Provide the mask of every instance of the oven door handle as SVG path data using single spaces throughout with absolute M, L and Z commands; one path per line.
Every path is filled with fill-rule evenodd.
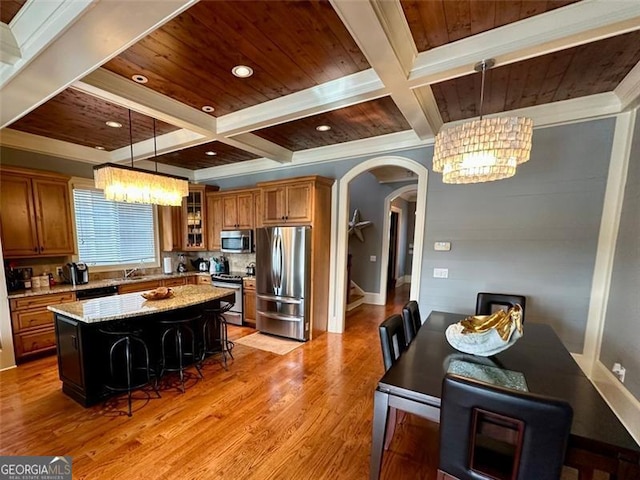
M 243 287 L 239 284 L 233 283 L 229 283 L 214 281 L 213 283 L 212 281 L 212 286 L 220 288 L 225 288 L 237 290 L 239 290 Z

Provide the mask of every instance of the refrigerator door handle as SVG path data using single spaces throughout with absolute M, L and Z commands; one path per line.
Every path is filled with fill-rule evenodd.
M 277 256 L 279 252 L 278 246 L 279 236 L 280 235 L 274 234 L 272 242 L 271 251 L 271 266 L 272 264 L 271 272 L 272 287 L 276 289 L 279 288 L 278 280 L 280 277 L 280 273 L 278 270 L 280 263 Z
M 257 295 L 257 298 L 270 301 L 274 301 L 289 304 L 296 304 L 298 305 L 303 304 L 303 299 L 293 299 L 288 297 L 284 297 L 275 295 Z
M 277 285 L 278 289 L 282 289 L 282 279 L 284 267 L 283 263 L 284 263 L 283 247 L 282 242 L 282 236 L 280 233 L 278 236 L 278 242 L 277 246 L 278 250 L 278 262 L 279 260 L 278 269 L 278 280 Z
M 303 317 L 290 316 L 285 315 L 281 315 L 270 312 L 266 312 L 258 310 L 257 313 L 263 316 L 274 319 L 283 321 L 294 322 L 301 322 L 303 321 Z

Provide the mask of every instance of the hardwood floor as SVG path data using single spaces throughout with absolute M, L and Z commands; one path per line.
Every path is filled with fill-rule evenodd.
M 377 326 L 389 313 L 399 311 L 408 295 L 400 286 L 387 307 L 363 306 L 349 316 L 345 333 L 341 335 L 327 333 L 283 356 L 236 344 L 234 358 L 226 372 L 218 363 L 205 366 L 203 381 L 191 375 L 185 395 L 174 389 L 161 391 L 162 399 L 148 398 L 143 392 L 136 395 L 133 418 L 125 416 L 126 400 L 85 409 L 61 393 L 55 357 L 40 359 L 0 373 L 0 454 L 5 455 L 72 455 L 74 479 L 148 478 L 185 479 L 363 479 L 368 477 L 371 434 L 373 392 L 377 381 L 383 373 Z M 391 447 L 385 454 L 383 478 L 434 479 L 437 454 L 437 427 L 416 417 L 408 416 L 404 423 L 398 426 Z M 253 329 L 234 327 L 229 330 L 233 339 L 251 333 Z

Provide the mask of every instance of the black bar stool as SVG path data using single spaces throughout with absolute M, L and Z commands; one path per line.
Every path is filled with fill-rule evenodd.
M 196 340 L 193 327 L 201 320 L 202 315 L 195 316 L 181 319 L 168 319 L 158 321 L 159 325 L 164 326 L 161 336 L 160 378 L 167 372 L 178 372 L 180 377 L 181 387 L 182 394 L 185 392 L 184 377 L 184 372 L 194 365 L 200 378 L 203 378 L 199 363 L 200 361 L 196 348 Z M 174 357 L 167 357 L 167 351 L 168 347 L 173 347 Z M 185 349 L 184 340 L 188 342 L 187 346 L 190 345 L 190 349 Z
M 203 343 L 202 360 L 211 355 L 222 354 L 224 368 L 227 369 L 227 361 L 226 357 L 227 353 L 234 360 L 231 350 L 234 344 L 228 340 L 227 327 L 227 323 L 223 314 L 229 311 L 235 305 L 231 303 L 227 303 L 218 308 L 204 308 L 205 319 L 203 323 Z
M 103 386 L 108 390 L 115 393 L 128 392 L 128 416 L 132 416 L 132 391 L 151 385 L 159 399 L 161 397 L 157 388 L 157 377 L 153 383 L 152 378 L 155 374 L 150 366 L 149 351 L 146 343 L 140 336 L 140 332 L 128 329 L 125 325 L 114 325 L 111 329 L 107 328 L 98 329 L 100 333 L 109 339 L 109 381 Z

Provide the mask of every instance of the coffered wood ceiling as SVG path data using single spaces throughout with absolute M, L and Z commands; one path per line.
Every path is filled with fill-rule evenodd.
M 293 151 L 297 151 L 341 143 L 407 130 L 411 127 L 389 96 L 379 99 L 359 104 L 256 131 L 257 135 Z M 315 128 L 322 125 L 332 127 L 327 131 L 319 131 Z
M 134 140 L 138 159 L 152 157 L 150 117 L 159 119 L 158 134 L 165 136 L 159 161 L 198 181 L 212 180 L 219 174 L 241 173 L 233 164 L 264 168 L 291 161 L 304 162 L 385 151 L 428 144 L 444 124 L 478 116 L 480 77 L 472 68 L 481 59 L 495 57 L 498 65 L 487 73 L 485 115 L 516 110 L 533 118 L 536 126 L 614 114 L 640 105 L 640 3 L 621 0 L 496 1 L 472 0 L 357 0 L 239 1 L 149 0 L 143 4 L 121 0 L 96 0 L 91 9 L 67 15 L 69 24 L 56 41 L 41 45 L 35 54 L 25 47 L 23 61 L 13 66 L 0 63 L 1 145 L 46 153 L 59 152 L 60 144 L 48 151 L 47 138 L 68 142 L 63 156 L 86 161 L 87 150 L 74 152 L 74 145 L 91 146 L 100 145 L 113 152 L 88 161 L 127 161 L 128 130 L 104 127 L 106 119 L 134 110 Z M 26 2 L 19 21 L 33 20 L 33 36 L 48 30 L 47 20 L 39 24 L 35 2 Z M 7 24 L 23 2 L 2 1 L 2 21 Z M 231 75 L 232 66 L 245 64 L 254 69 L 254 76 L 242 80 Z M 60 7 L 51 11 L 62 16 L 76 5 L 70 0 L 49 0 Z M 147 75 L 149 82 L 141 86 L 130 79 L 133 74 Z M 333 127 L 328 133 L 315 131 L 320 123 Z M 203 113 L 202 105 L 214 106 L 213 113 Z M 207 150 L 217 151 L 217 156 L 205 157 Z
M 519 21 L 579 1 L 577 0 L 477 0 L 455 1 L 429 0 L 401 0 L 402 9 L 406 17 L 414 41 L 418 51 L 421 52 L 505 25 Z
M 67 89 L 23 118 L 13 124 L 11 128 L 24 132 L 91 147 L 100 146 L 109 152 L 130 145 L 129 122 L 129 110 L 125 108 L 72 89 Z M 131 111 L 131 138 L 135 144 L 153 137 L 153 118 Z M 156 136 L 174 131 L 179 128 L 156 120 Z M 105 121 L 114 121 L 121 124 L 122 128 L 113 128 L 106 125 Z
M 11 21 L 26 2 L 26 0 L 0 0 L 0 20 L 2 23 L 9 24 Z

